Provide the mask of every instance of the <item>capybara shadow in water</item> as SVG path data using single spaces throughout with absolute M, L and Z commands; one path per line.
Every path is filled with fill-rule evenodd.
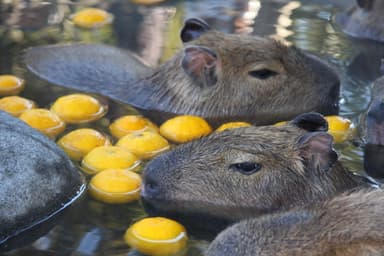
M 363 116 L 361 125 L 362 136 L 365 143 L 364 150 L 364 168 L 366 172 L 370 175 L 375 178 L 384 178 L 384 75 L 375 81 L 373 85 L 372 92 L 372 99 L 365 114 Z M 384 73 L 384 59 L 381 68 L 383 75 Z
M 384 206 L 384 191 L 380 190 L 363 190 L 348 194 L 341 195 L 310 208 L 298 210 L 292 210 L 287 212 L 243 221 L 230 227 L 217 236 L 210 246 L 205 255 L 210 256 L 272 256 L 379 256 L 384 255 L 384 220 L 383 216 Z
M 362 38 L 370 39 L 378 41 L 384 42 L 384 0 L 356 0 L 356 4 L 344 12 L 336 16 L 336 20 L 339 24 L 344 32 L 352 36 Z
M 185 45 L 175 56 L 154 70 L 147 67 L 131 54 L 109 46 L 101 45 L 67 45 L 45 46 L 27 49 L 24 57 L 27 67 L 38 76 L 55 84 L 83 91 L 101 94 L 116 100 L 130 104 L 140 110 L 148 117 L 159 123 L 174 115 L 189 114 L 204 117 L 214 125 L 227 121 L 248 121 L 257 125 L 270 124 L 282 120 L 288 120 L 301 113 L 312 111 L 316 111 L 326 115 L 338 113 L 339 85 L 339 78 L 330 68 L 317 58 L 305 54 L 296 48 L 287 46 L 272 39 L 241 35 L 223 33 L 211 29 L 209 25 L 198 19 L 188 19 L 181 30 L 181 39 Z
M 307 113 L 297 117 L 287 125 L 279 127 L 273 126 L 239 128 L 214 134 L 193 142 L 182 145 L 156 158 L 146 165 L 143 175 L 143 182 L 141 194 L 147 212 L 151 214 L 168 216 L 184 222 L 192 221 L 195 228 L 201 222 L 209 229 L 212 220 L 217 227 L 213 232 L 218 230 L 233 222 L 247 218 L 282 211 L 320 201 L 334 196 L 341 192 L 352 189 L 364 183 L 341 166 L 335 152 L 332 147 L 332 137 L 326 133 L 328 125 L 324 118 L 316 113 Z

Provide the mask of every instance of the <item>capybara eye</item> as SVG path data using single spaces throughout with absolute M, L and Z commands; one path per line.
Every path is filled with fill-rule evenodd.
M 231 164 L 230 167 L 231 170 L 239 172 L 246 175 L 250 175 L 260 170 L 262 166 L 261 164 L 253 162 L 243 162 L 239 163 Z
M 250 75 L 256 78 L 264 80 L 274 76 L 278 74 L 278 73 L 272 70 L 266 69 L 262 69 L 258 70 L 253 70 L 249 72 L 249 76 Z

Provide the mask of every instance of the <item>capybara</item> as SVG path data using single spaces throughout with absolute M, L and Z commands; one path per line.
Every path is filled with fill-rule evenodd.
M 243 221 L 230 227 L 217 236 L 210 246 L 205 255 L 210 256 L 272 256 L 375 256 L 384 255 L 384 220 L 383 216 L 384 206 L 384 193 L 381 189 L 369 191 L 362 190 L 349 194 L 343 194 L 309 208 L 292 210 L 282 213 L 270 215 Z
M 283 211 L 293 208 L 324 200 L 340 193 L 354 188 L 365 183 L 358 177 L 353 175 L 340 164 L 336 153 L 332 147 L 332 136 L 327 133 L 327 123 L 321 115 L 316 113 L 306 113 L 295 118 L 289 124 L 280 127 L 270 126 L 240 128 L 217 133 L 187 144 L 182 145 L 169 152 L 163 154 L 148 163 L 143 174 L 143 184 L 141 195 L 146 209 L 150 214 L 167 216 L 178 219 L 195 219 L 202 224 L 204 218 L 213 222 L 224 221 L 222 227 L 230 223 L 246 218 Z
M 289 47 L 272 39 L 243 35 L 227 34 L 211 29 L 209 25 L 198 19 L 189 19 L 185 23 L 180 36 L 185 45 L 175 56 L 154 70 L 149 68 L 133 55 L 122 50 L 103 45 L 87 45 L 83 44 L 44 46 L 27 49 L 24 57 L 27 67 L 40 77 L 58 85 L 88 92 L 97 93 L 134 106 L 159 124 L 171 116 L 183 114 L 197 115 L 207 119 L 214 125 L 229 121 L 247 121 L 257 125 L 271 124 L 283 120 L 288 120 L 301 113 L 312 111 L 316 111 L 326 115 L 339 113 L 339 78 L 330 68 L 317 58 L 306 54 L 294 47 Z

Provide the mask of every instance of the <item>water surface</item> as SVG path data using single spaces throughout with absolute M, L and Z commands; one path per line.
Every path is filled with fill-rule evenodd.
M 224 32 L 271 36 L 323 58 L 336 69 L 342 81 L 340 104 L 341 108 L 340 115 L 350 118 L 357 126 L 360 114 L 365 110 L 370 99 L 370 87 L 373 80 L 379 76 L 380 57 L 384 57 L 384 44 L 350 38 L 343 34 L 333 22 L 335 14 L 350 4 L 350 0 L 319 1 L 249 0 L 236 0 L 220 1 L 212 0 L 166 1 L 159 5 L 143 6 L 134 4 L 127 0 L 47 1 L 16 1 L 0 0 L 0 73 L 12 73 L 27 79 L 27 88 L 21 95 L 36 101 L 42 107 L 47 107 L 59 96 L 70 92 L 38 80 L 26 71 L 21 61 L 22 52 L 26 47 L 64 42 L 99 42 L 113 45 L 127 49 L 139 55 L 151 66 L 156 66 L 168 59 L 181 47 L 179 32 L 185 18 L 198 17 L 205 19 L 213 27 Z M 123 235 L 127 227 L 134 221 L 146 215 L 138 202 L 122 205 L 106 205 L 93 200 L 86 195 L 66 216 L 54 229 L 31 245 L 8 253 L 8 255 L 131 255 L 136 254 L 123 242 Z M 115 19 L 112 25 L 98 30 L 88 31 L 75 28 L 68 20 L 69 15 L 85 7 L 95 7 L 102 8 L 114 14 Z M 353 172 L 362 173 L 363 149 L 352 142 L 347 142 L 337 146 L 342 160 Z M 92 126 L 106 132 L 110 121 L 119 116 L 135 112 L 128 106 L 110 102 L 110 113 Z M 208 241 L 197 240 L 192 237 L 187 255 L 201 255 L 201 250 L 207 246 Z

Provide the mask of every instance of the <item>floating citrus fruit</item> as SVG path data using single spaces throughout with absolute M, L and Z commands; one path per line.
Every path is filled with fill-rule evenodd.
M 325 116 L 324 118 L 327 120 L 328 124 L 328 133 L 332 135 L 335 143 L 340 143 L 344 141 L 353 136 L 355 129 L 352 123 L 349 119 L 334 115 L 335 116 Z M 288 121 L 283 121 L 275 124 L 273 125 L 278 126 L 280 126 L 288 123 L 286 122 Z
M 81 10 L 76 13 L 72 16 L 72 21 L 75 25 L 80 27 L 89 29 L 90 28 L 96 28 L 112 23 L 113 19 L 113 15 L 101 9 L 93 8 L 87 8 L 82 10 Z
M 220 132 L 228 129 L 232 129 L 242 127 L 246 127 L 251 126 L 251 124 L 246 122 L 231 122 L 223 124 L 215 130 L 218 132 Z
M 286 122 L 288 121 L 281 121 L 276 123 L 275 122 L 274 126 L 282 126 L 288 123 Z
M 83 170 L 89 174 L 93 174 L 107 169 L 119 169 L 132 170 L 140 164 L 139 160 L 136 156 L 126 149 L 121 147 L 111 146 L 102 146 L 93 149 L 84 157 L 81 163 Z
M 328 133 L 329 133 L 333 136 L 335 143 L 340 143 L 346 140 L 352 136 L 354 132 L 354 127 L 349 119 L 338 116 L 326 116 L 325 119 L 327 120 L 329 129 L 328 128 Z
M 138 4 L 148 5 L 160 3 L 166 0 L 131 0 L 133 3 Z
M 71 159 L 76 160 L 80 160 L 93 149 L 100 146 L 105 146 L 110 145 L 108 138 L 99 132 L 93 129 L 85 128 L 81 128 L 83 129 L 78 129 L 71 132 L 65 135 L 57 142 L 60 147 L 66 152 Z
M 211 133 L 212 129 L 208 123 L 203 119 L 197 116 L 183 115 L 185 116 L 178 116 L 168 120 L 160 126 L 160 134 L 166 138 L 174 142 L 178 143 L 182 143 L 190 141 L 207 135 Z
M 351 122 L 349 119 L 338 116 L 326 116 L 325 119 L 327 120 L 328 124 L 329 130 L 336 131 L 346 131 L 350 128 L 351 124 Z
M 124 136 L 133 132 L 136 132 L 149 130 L 158 131 L 158 129 L 155 124 L 154 124 L 150 121 L 142 116 L 138 115 L 127 115 L 122 117 L 121 117 L 114 121 L 109 127 L 109 129 L 112 135 L 117 138 L 120 138 Z
M 32 101 L 28 99 L 22 97 L 16 96 L 8 96 L 0 99 L 0 109 L 16 117 L 17 117 L 26 110 L 31 109 L 36 107 L 36 104 Z
M 81 123 L 90 122 L 98 119 L 102 117 L 106 112 L 106 106 L 104 106 L 95 98 L 91 96 L 83 94 L 72 94 L 70 95 L 62 96 L 55 101 L 51 108 L 51 111 L 55 112 L 62 120 L 68 123 Z
M 172 255 L 182 251 L 186 247 L 187 237 L 185 228 L 180 224 L 175 221 L 161 217 L 154 217 L 152 218 L 145 218 L 133 224 L 126 232 L 124 237 L 128 245 L 136 249 L 140 252 L 145 254 L 157 256 L 166 255 Z
M 124 147 L 133 153 L 140 158 L 145 159 L 149 159 L 169 149 L 169 144 L 167 140 L 157 133 L 150 131 L 145 131 L 141 132 L 133 133 L 127 135 L 123 137 L 117 142 L 116 146 Z
M 46 109 L 30 109 L 25 111 L 18 117 L 32 127 L 38 130 L 43 133 L 49 137 L 53 138 L 65 130 L 65 123 L 54 113 Z
M 100 172 L 93 176 L 89 183 L 88 190 L 92 197 L 102 202 L 118 204 L 119 203 L 127 203 L 134 200 L 137 200 L 140 196 L 141 176 L 133 172 L 122 169 L 109 169 Z
M 15 95 L 17 94 L 24 88 L 25 82 L 24 80 L 15 76 L 11 75 L 0 75 L 0 95 L 4 96 L 5 95 Z

